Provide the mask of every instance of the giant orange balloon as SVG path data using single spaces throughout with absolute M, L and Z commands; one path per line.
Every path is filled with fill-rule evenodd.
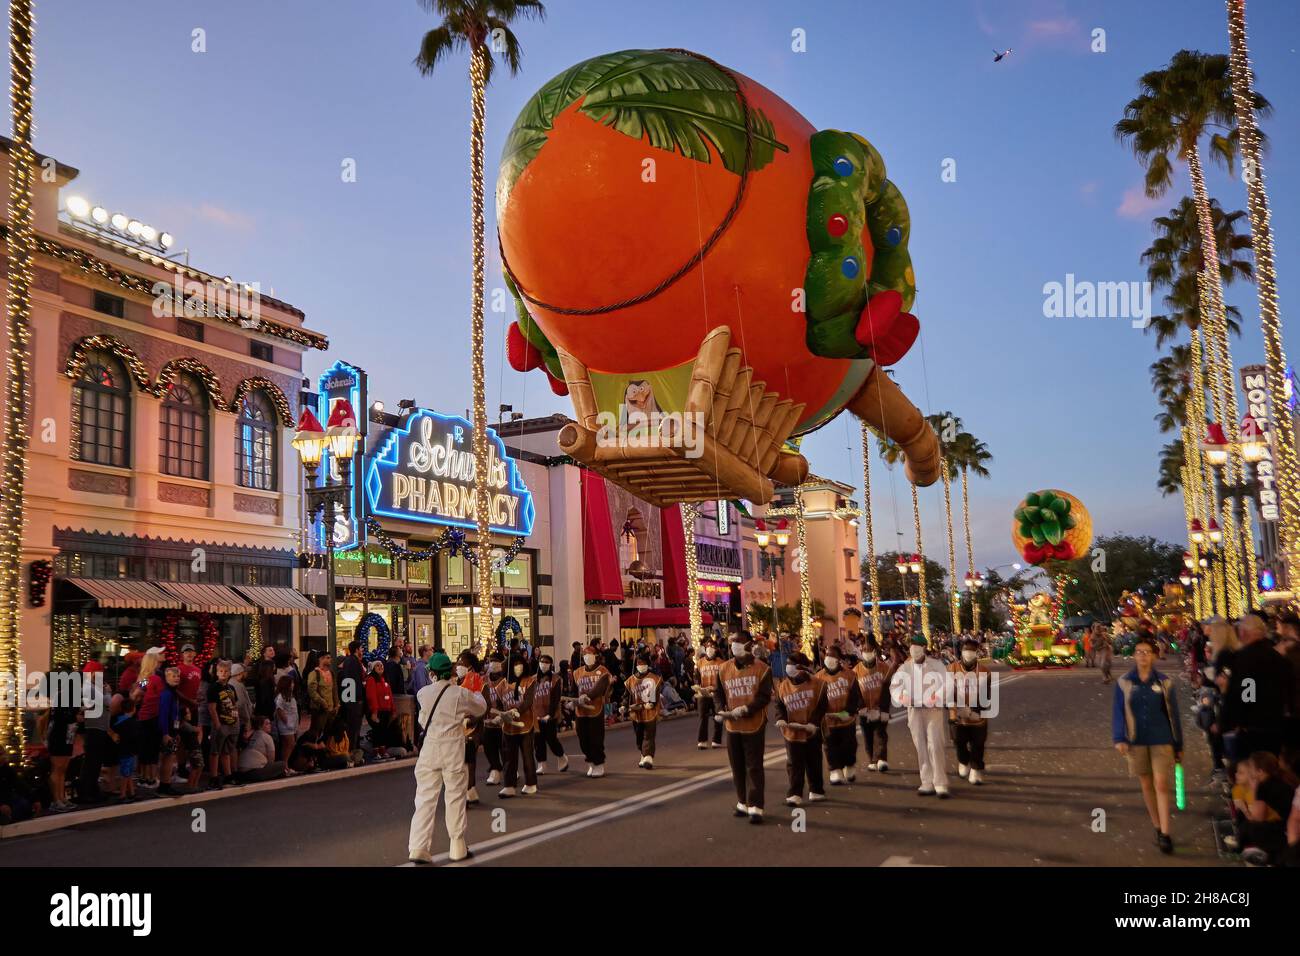
M 1028 564 L 1037 565 L 1049 560 L 1070 560 L 1087 555 L 1093 536 L 1091 516 L 1081 501 L 1073 495 L 1058 489 L 1049 489 L 1027 494 L 1014 511 L 1011 541 Z

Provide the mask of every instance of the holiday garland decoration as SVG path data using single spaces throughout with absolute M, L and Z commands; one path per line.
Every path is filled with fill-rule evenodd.
M 386 659 L 391 642 L 391 633 L 387 623 L 381 615 L 371 612 L 362 617 L 354 632 L 354 639 L 360 642 L 364 649 L 363 658 L 368 662 Z M 374 651 L 369 651 L 369 634 L 372 629 L 378 633 L 378 644 Z
M 505 645 L 509 639 L 507 635 L 522 636 L 522 628 L 516 617 L 509 615 L 503 617 L 497 628 L 495 634 L 496 644 L 498 649 Z
M 152 392 L 150 377 L 144 364 L 138 356 L 131 348 L 110 335 L 92 335 L 80 339 L 70 351 L 64 372 L 67 377 L 75 381 L 82 376 L 90 353 L 99 350 L 105 351 L 115 356 L 124 363 L 137 387 L 142 391 Z
M 236 388 L 227 410 L 238 414 L 243 400 L 247 393 L 260 390 L 266 393 L 279 414 L 282 424 L 286 427 L 293 427 L 295 423 L 291 406 L 283 392 L 273 381 L 259 376 L 243 379 Z
M 220 408 L 225 405 L 221 390 L 219 378 L 204 364 L 193 358 L 184 357 L 169 361 L 160 371 L 151 390 L 155 397 L 163 398 L 182 373 L 188 373 L 201 381 L 213 406 Z
M 200 645 L 196 650 L 195 666 L 201 669 L 216 655 L 218 645 L 219 629 L 214 615 L 204 612 L 183 614 L 178 611 L 171 611 L 164 617 L 160 632 L 165 652 L 165 659 L 168 665 L 179 665 L 181 661 L 181 653 L 177 643 L 178 630 L 181 619 L 194 620 L 198 623 L 200 634 Z
M 443 533 L 429 548 L 414 550 L 408 548 L 393 539 L 374 516 L 366 516 L 367 529 L 377 542 L 394 557 L 402 557 L 412 561 L 430 560 L 446 548 L 453 557 L 462 554 L 470 564 L 477 568 L 480 558 L 474 548 L 468 543 L 463 529 L 452 527 L 445 529 Z M 508 549 L 502 549 L 502 556 L 492 559 L 492 570 L 500 571 L 510 564 L 522 549 L 527 539 L 517 535 Z
M 1029 564 L 1038 565 L 1048 560 L 1070 560 L 1083 556 L 1087 551 L 1092 539 L 1091 518 L 1081 501 L 1068 493 L 1054 488 L 1027 494 L 1015 511 L 1012 537 L 1015 547 Z
M 46 559 L 39 559 L 31 562 L 29 569 L 29 599 L 31 607 L 43 607 L 46 602 L 46 593 L 52 574 L 52 562 Z

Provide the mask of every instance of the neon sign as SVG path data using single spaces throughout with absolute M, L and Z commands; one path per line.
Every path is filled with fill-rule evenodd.
M 337 459 L 327 450 L 322 454 L 321 473 L 336 482 L 348 478 L 354 487 L 353 517 L 348 519 L 339 511 L 333 528 L 326 530 L 322 521 L 321 546 L 325 547 L 325 535 L 329 533 L 335 550 L 346 550 L 354 548 L 359 544 L 359 519 L 362 503 L 358 481 L 364 456 L 366 428 L 365 399 L 365 372 L 340 360 L 322 374 L 318 380 L 319 405 L 317 412 L 320 421 L 327 422 L 336 400 L 347 399 L 357 416 L 362 439 L 349 467 L 351 475 L 344 475 Z
M 475 527 L 475 464 L 472 449 L 472 427 L 466 419 L 421 409 L 408 415 L 400 428 L 391 429 L 377 453 L 369 458 L 364 483 L 371 514 L 471 529 Z M 492 429 L 488 429 L 489 451 L 488 473 L 490 529 L 501 534 L 525 536 L 531 533 L 535 517 L 534 498 L 522 479 L 517 463 L 506 455 L 504 444 Z

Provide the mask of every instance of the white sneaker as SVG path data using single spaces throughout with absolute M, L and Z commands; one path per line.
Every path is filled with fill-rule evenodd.
M 703 750 L 709 749 L 709 744 L 706 742 L 699 742 L 696 749 Z
M 432 863 L 432 855 L 426 851 L 422 850 L 411 850 L 408 854 L 408 860 L 413 863 L 420 864 L 428 864 Z
M 646 757 L 642 756 L 638 763 L 638 768 L 644 768 L 646 763 Z
M 829 777 L 829 781 L 831 785 L 842 785 L 844 782 L 843 776 L 839 770 L 832 770 Z
M 605 769 L 603 764 L 594 766 L 592 776 L 597 778 L 605 776 Z
M 496 770 L 491 770 L 487 776 L 486 781 L 487 784 L 492 785 L 500 784 L 502 781 L 501 773 Z
M 875 767 L 878 772 L 886 772 L 888 769 L 888 763 L 884 760 L 880 760 Z
M 976 785 L 981 785 L 983 781 L 982 772 L 971 768 L 969 775 L 969 782 Z
M 561 755 L 558 768 L 559 772 L 566 772 L 569 766 L 569 761 L 567 755 Z
M 747 812 L 750 823 L 761 823 L 764 815 L 763 809 L 755 806 L 751 806 L 747 808 Z
M 587 765 L 586 776 L 589 777 L 594 777 L 594 765 L 588 763 Z
M 646 769 L 653 769 L 653 757 L 649 755 L 644 757 L 641 765 Z
M 470 787 L 467 791 L 466 798 L 467 796 L 467 804 L 475 804 L 479 803 L 480 798 L 478 793 L 476 787 Z
M 502 788 L 497 795 L 502 798 L 510 798 L 516 796 L 516 788 L 507 786 Z
M 872 771 L 877 771 L 879 766 L 879 762 L 873 762 L 867 765 L 867 770 Z
M 713 749 L 717 749 L 722 747 L 722 744 L 718 742 L 714 742 L 710 745 Z
M 958 765 L 958 775 L 963 778 L 967 777 L 969 769 L 968 765 L 960 763 Z
M 450 841 L 449 852 L 449 860 L 452 862 L 458 862 L 465 859 L 471 855 L 463 838 L 455 838 Z
M 526 785 L 521 788 L 520 792 L 524 795 L 535 795 L 538 791 L 537 785 Z
M 928 788 L 923 786 L 919 787 L 917 791 L 918 795 L 924 796 L 935 795 L 936 791 L 934 788 Z
M 546 764 L 543 762 L 539 762 L 536 767 L 536 774 L 539 776 L 545 774 L 546 770 Z
M 808 798 L 809 802 L 817 802 L 826 800 L 827 798 L 825 794 L 813 792 L 810 792 Z
M 802 798 L 797 795 L 787 796 L 785 800 L 786 805 L 795 807 L 800 806 L 802 802 Z
M 856 776 L 856 772 L 854 767 L 851 766 L 844 769 L 844 777 L 849 782 L 855 781 Z
M 940 800 L 949 798 L 949 792 L 947 786 L 936 786 L 935 790 Z

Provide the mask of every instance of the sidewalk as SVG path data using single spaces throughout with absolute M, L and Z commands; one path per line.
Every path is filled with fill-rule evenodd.
M 223 799 L 369 775 L 399 768 L 414 768 L 416 758 L 405 758 L 353 768 L 302 774 L 271 781 L 227 787 L 221 790 L 201 789 L 195 792 L 171 796 L 161 795 L 126 804 L 106 804 L 60 813 L 47 813 L 40 817 L 0 826 L 0 843 L 7 839 L 47 832 L 85 824 L 180 806 L 200 804 Z M 685 710 L 663 718 L 668 721 L 696 715 L 697 711 Z M 607 731 L 631 725 L 630 719 L 606 726 Z M 561 739 L 577 737 L 571 728 L 558 734 Z

